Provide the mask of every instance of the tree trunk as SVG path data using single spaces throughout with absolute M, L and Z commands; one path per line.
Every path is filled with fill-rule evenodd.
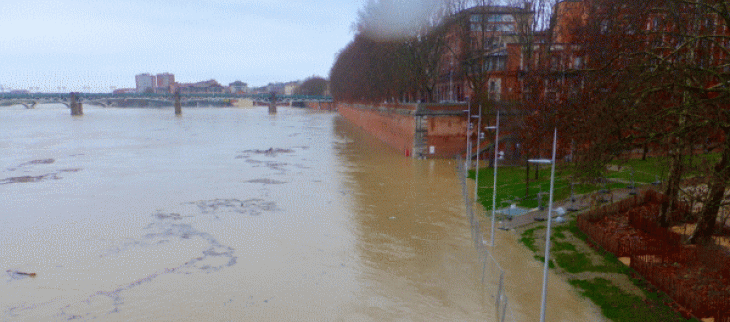
M 646 141 L 643 146 L 642 161 L 646 161 L 648 152 L 648 144 Z
M 668 216 L 669 212 L 674 209 L 678 194 L 678 189 L 683 170 L 682 163 L 682 155 L 680 149 L 676 149 L 670 153 L 672 153 L 671 160 L 670 171 L 668 180 L 664 195 L 667 197 L 663 200 L 661 210 L 658 221 L 661 227 L 668 227 L 670 223 Z
M 706 199 L 695 230 L 688 242 L 692 244 L 701 244 L 710 241 L 712 234 L 714 233 L 718 212 L 724 197 L 727 182 L 730 178 L 730 132 L 727 128 L 726 136 L 722 148 L 722 153 L 720 161 L 715 165 L 712 177 L 710 178 L 709 187 Z

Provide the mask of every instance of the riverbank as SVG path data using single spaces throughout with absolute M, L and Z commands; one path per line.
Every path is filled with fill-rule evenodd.
M 608 181 L 597 185 L 573 184 L 571 167 L 561 167 L 556 170 L 554 201 L 553 209 L 573 210 L 564 214 L 562 223 L 554 222 L 551 238 L 552 242 L 550 266 L 551 272 L 574 287 L 574 290 L 598 306 L 605 317 L 614 321 L 687 321 L 673 309 L 672 300 L 654 288 L 628 266 L 628 261 L 622 261 L 611 254 L 596 250 L 586 242 L 586 237 L 577 227 L 576 218 L 581 212 L 599 205 L 618 201 L 642 190 L 650 188 L 658 176 L 651 171 L 660 168 L 661 159 L 651 159 L 643 162 L 633 162 L 630 167 L 611 167 L 607 174 Z M 498 175 L 497 204 L 497 227 L 502 228 L 531 253 L 536 265 L 544 265 L 544 258 L 548 193 L 550 188 L 549 173 L 530 179 L 529 188 L 525 181 L 525 167 L 500 167 Z M 479 175 L 479 201 L 484 208 L 486 217 L 491 217 L 493 173 L 491 168 L 481 168 Z M 640 187 L 631 190 L 627 187 L 632 182 Z M 470 178 L 474 179 L 474 171 L 470 171 Z
M 578 204 L 581 210 L 567 214 L 563 223 L 554 222 L 551 234 L 552 245 L 550 256 L 550 267 L 553 272 L 573 286 L 581 294 L 598 306 L 605 317 L 615 322 L 628 321 L 688 321 L 675 311 L 673 301 L 666 295 L 648 283 L 630 267 L 625 260 L 617 258 L 610 253 L 597 250 L 588 245 L 586 235 L 577 227 L 576 218 L 581 212 L 588 208 L 588 198 L 579 198 Z M 533 221 L 514 225 L 511 231 L 514 237 L 534 254 L 535 259 L 544 263 L 545 236 L 547 231 L 545 222 Z M 631 190 L 627 189 L 613 190 L 612 199 L 617 201 L 628 197 Z M 545 211 L 537 211 L 524 215 L 522 219 L 545 218 Z M 556 203 L 555 207 L 577 205 L 569 200 L 564 200 Z

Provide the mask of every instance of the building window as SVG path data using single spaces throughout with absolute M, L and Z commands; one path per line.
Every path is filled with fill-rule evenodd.
M 510 14 L 491 14 L 487 16 L 487 21 L 490 22 L 515 22 L 514 17 Z
M 579 69 L 583 67 L 583 62 L 582 57 L 575 57 L 574 60 L 574 64 L 573 64 L 575 69 Z
M 499 56 L 495 58 L 497 58 L 495 71 L 496 70 L 505 70 L 506 61 L 506 57 L 504 56 Z
M 506 64 L 506 56 L 490 56 L 488 57 L 487 57 L 484 63 L 484 70 L 487 71 L 501 71 L 505 70 Z
M 491 50 L 496 49 L 504 45 L 499 37 L 492 37 L 494 38 L 489 38 L 484 40 L 483 49 L 487 50 Z
M 600 23 L 599 28 L 600 26 L 600 33 L 602 34 L 606 34 L 608 33 L 610 24 L 608 20 L 602 20 Z
M 501 89 L 501 79 L 490 79 L 488 83 L 488 90 L 490 99 L 497 101 L 501 100 L 500 99 Z
M 501 25 L 497 25 L 497 31 L 506 32 L 510 33 L 515 31 L 515 29 L 514 25 L 510 24 L 499 24 Z
M 554 56 L 552 57 L 551 58 L 551 69 L 554 70 L 559 70 L 563 69 L 561 67 L 560 57 L 558 56 Z
M 634 35 L 636 33 L 636 29 L 634 25 L 635 24 L 629 23 L 626 27 L 626 34 L 630 35 Z
M 470 30 L 473 31 L 482 31 L 482 23 L 481 15 L 476 14 L 472 14 L 469 19 L 470 21 Z

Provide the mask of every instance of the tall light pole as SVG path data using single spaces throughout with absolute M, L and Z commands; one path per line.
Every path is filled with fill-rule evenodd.
M 492 214 L 491 237 L 491 245 L 489 246 L 494 246 L 495 220 L 496 199 L 497 181 L 498 158 L 499 142 L 499 127 L 500 113 L 501 112 L 497 111 L 496 124 L 494 127 L 487 127 L 487 129 L 496 129 L 494 144 L 494 166 L 493 173 L 494 171 L 493 191 Z
M 469 167 L 470 160 L 469 156 L 470 152 L 470 136 L 471 122 L 470 105 L 470 101 L 467 103 L 468 109 L 463 112 L 467 112 L 466 139 L 466 143 L 465 164 L 465 177 L 466 175 L 466 171 L 468 171 Z
M 476 205 L 478 198 L 478 193 L 479 171 L 479 163 L 480 159 L 479 157 L 480 153 L 479 152 L 481 140 L 481 135 L 482 131 L 481 127 L 482 111 L 482 106 L 480 103 L 479 108 L 479 116 L 471 116 L 477 118 L 478 118 L 477 135 L 476 153 L 477 155 L 475 173 L 475 180 L 474 201 Z
M 555 127 L 554 133 L 552 157 L 552 160 L 544 159 L 532 159 L 527 161 L 531 163 L 542 164 L 551 164 L 552 168 L 551 173 L 551 178 L 549 198 L 549 205 L 547 217 L 546 248 L 545 246 L 545 258 L 543 276 L 542 298 L 541 305 L 540 322 L 545 322 L 547 289 L 548 273 L 550 257 L 550 249 L 552 213 L 552 207 L 554 186 L 555 166 L 556 150 L 557 130 Z

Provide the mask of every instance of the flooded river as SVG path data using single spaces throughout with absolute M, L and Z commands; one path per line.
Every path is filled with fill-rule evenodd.
M 402 157 L 334 114 L 282 108 L 273 116 L 264 109 L 184 109 L 182 117 L 176 117 L 171 109 L 103 109 L 85 106 L 85 115 L 73 118 L 64 106 L 42 106 L 34 110 L 0 108 L 0 194 L 4 203 L 0 210 L 0 320 L 217 320 L 295 321 L 300 320 L 384 321 L 396 320 L 489 321 L 494 317 L 493 303 L 480 284 L 481 266 L 472 242 L 453 160 L 415 160 Z M 501 255 L 510 282 L 540 280 L 541 269 L 509 235 L 502 235 Z M 567 312 L 548 319 L 554 321 L 594 320 L 594 310 L 558 280 L 554 287 L 562 302 L 548 305 Z M 515 285 L 511 304 L 518 320 L 531 319 L 539 310 L 539 285 Z

